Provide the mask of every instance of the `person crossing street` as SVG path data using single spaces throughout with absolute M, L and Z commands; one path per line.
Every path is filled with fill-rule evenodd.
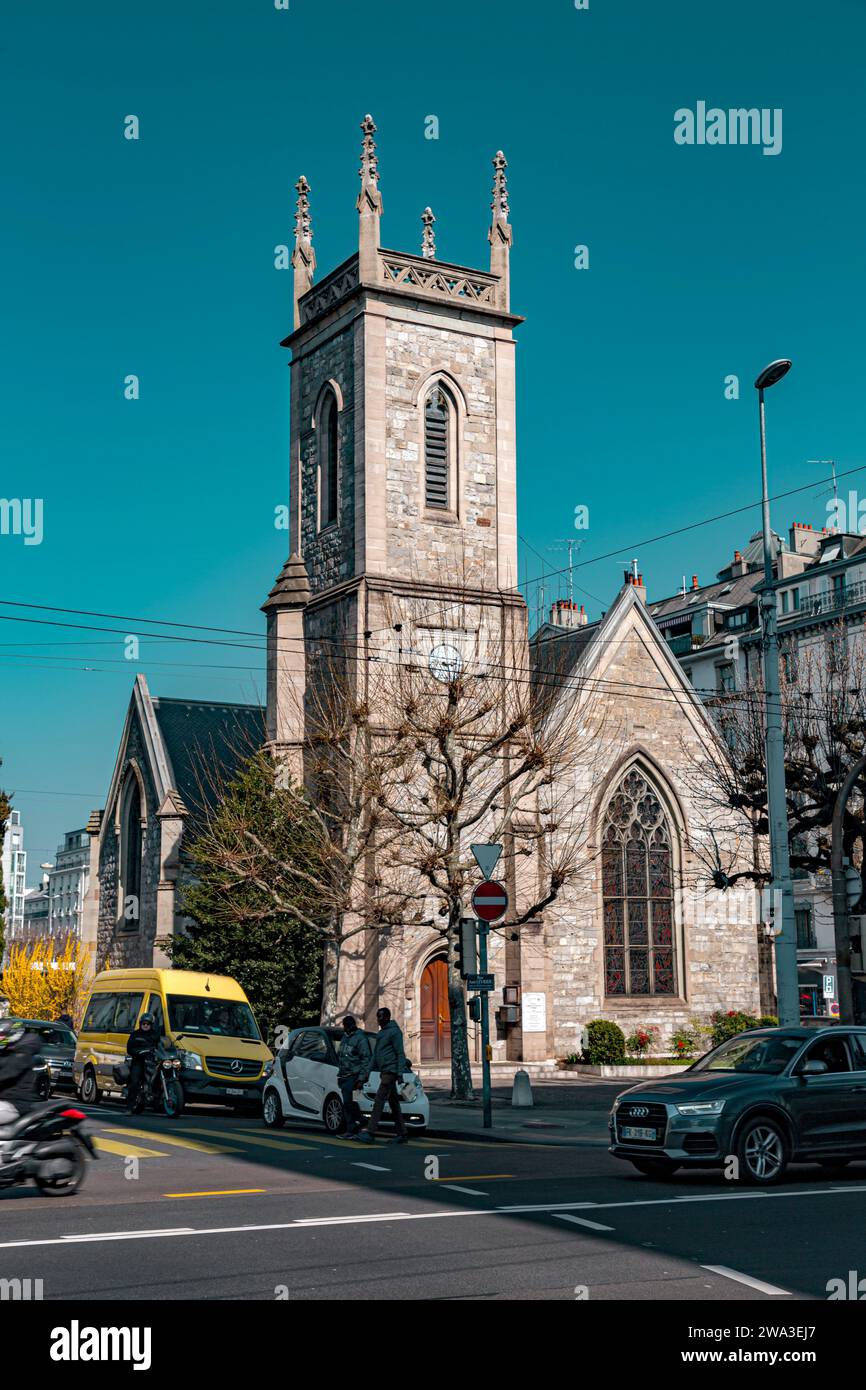
M 402 1031 L 391 1016 L 390 1010 L 383 1007 L 378 1010 L 376 1016 L 380 1031 L 374 1043 L 372 1065 L 367 1071 L 378 1071 L 380 1078 L 367 1130 L 358 1136 L 360 1142 L 373 1144 L 385 1104 L 389 1105 L 396 1129 L 396 1136 L 387 1142 L 391 1144 L 404 1144 L 408 1142 L 408 1136 L 401 1110 L 397 1086 L 404 1072 L 409 1069 L 405 1055 Z
M 344 1137 L 348 1138 L 360 1133 L 360 1111 L 353 1094 L 363 1083 L 363 1079 L 371 1070 L 372 1052 L 367 1035 L 360 1029 L 354 1016 L 348 1014 L 342 1021 L 344 1036 L 340 1043 L 338 1077 L 346 1123 Z

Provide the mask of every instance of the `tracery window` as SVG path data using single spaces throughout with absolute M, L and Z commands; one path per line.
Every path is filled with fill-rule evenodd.
M 611 996 L 675 995 L 677 991 L 674 932 L 673 869 L 672 839 L 666 813 L 653 787 L 636 767 L 630 768 L 607 807 L 602 834 L 602 874 L 604 909 L 604 950 L 605 994 Z

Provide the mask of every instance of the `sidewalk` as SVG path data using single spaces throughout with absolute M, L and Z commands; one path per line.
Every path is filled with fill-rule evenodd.
M 607 1147 L 608 1141 L 607 1119 L 614 1096 L 627 1087 L 627 1083 L 596 1080 L 592 1083 L 564 1084 L 548 1081 L 533 1085 L 533 1108 L 512 1108 L 510 1088 L 494 1087 L 492 1095 L 492 1129 L 484 1130 L 480 1086 L 472 1102 L 451 1101 L 448 1088 L 430 1087 L 427 1091 L 430 1102 L 430 1121 L 428 1133 L 432 1136 L 487 1142 L 515 1142 L 562 1146 Z

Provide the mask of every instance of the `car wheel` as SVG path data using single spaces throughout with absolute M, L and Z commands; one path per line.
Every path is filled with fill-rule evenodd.
M 329 1133 L 337 1134 L 343 1131 L 346 1126 L 345 1112 L 341 1098 L 335 1094 L 331 1094 L 325 1100 L 322 1117 L 325 1127 Z
M 92 1066 L 86 1066 L 80 1088 L 81 1101 L 86 1104 L 98 1104 L 101 1098 L 101 1093 L 97 1083 L 96 1075 Z
M 661 1180 L 668 1180 L 677 1172 L 678 1166 L 670 1160 L 662 1158 L 654 1159 L 631 1159 L 633 1166 L 643 1175 Z
M 757 1116 L 746 1121 L 739 1133 L 736 1148 L 740 1180 L 753 1185 L 769 1185 L 779 1180 L 785 1172 L 790 1156 L 789 1144 L 785 1132 L 777 1121 L 768 1117 Z
M 262 1109 L 262 1116 L 265 1126 L 272 1128 L 279 1128 L 284 1125 L 285 1120 L 279 1095 L 274 1087 L 268 1087 L 264 1093 Z

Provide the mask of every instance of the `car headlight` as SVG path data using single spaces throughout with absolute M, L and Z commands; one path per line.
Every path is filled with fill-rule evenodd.
M 725 1100 L 718 1100 L 714 1101 L 700 1102 L 683 1104 L 676 1107 L 678 1112 L 683 1115 L 717 1115 L 721 1113 L 725 1104 Z
M 275 1064 L 272 1060 L 265 1064 L 263 1072 L 263 1078 L 266 1079 L 270 1077 L 274 1072 Z
M 183 1067 L 192 1070 L 203 1070 L 203 1061 L 201 1055 L 194 1051 L 181 1050 L 179 1055 Z

